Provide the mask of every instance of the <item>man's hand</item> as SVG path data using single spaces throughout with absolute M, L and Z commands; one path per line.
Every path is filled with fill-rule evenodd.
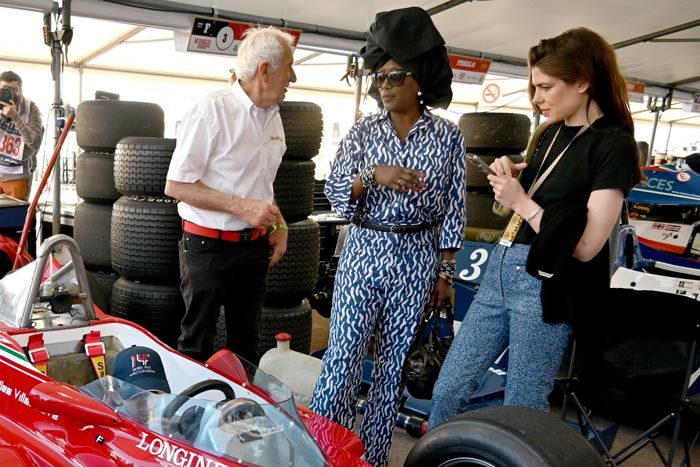
M 16 106 L 15 106 L 14 102 L 8 102 L 0 101 L 3 105 L 1 109 L 2 114 L 10 118 L 15 122 L 19 117 Z
M 276 228 L 269 236 L 269 243 L 273 248 L 269 264 L 270 268 L 271 267 L 275 266 L 281 259 L 285 253 L 287 248 L 288 234 L 288 230 L 285 228 Z
M 279 214 L 279 209 L 272 204 L 260 200 L 250 199 L 240 199 L 238 207 L 234 213 L 248 224 L 255 228 L 271 227 L 275 225 Z

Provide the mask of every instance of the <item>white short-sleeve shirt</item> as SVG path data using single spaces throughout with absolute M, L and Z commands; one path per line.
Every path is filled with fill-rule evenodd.
M 284 131 L 277 104 L 265 109 L 257 108 L 237 82 L 228 89 L 215 92 L 198 101 L 191 110 L 184 115 L 178 130 L 177 142 L 168 171 L 167 179 L 179 182 L 192 183 L 199 181 L 210 188 L 247 199 L 256 199 L 271 203 L 274 198 L 273 183 L 286 148 Z M 230 213 L 197 208 L 181 201 L 177 206 L 181 218 L 202 226 L 223 230 L 242 230 L 251 226 Z

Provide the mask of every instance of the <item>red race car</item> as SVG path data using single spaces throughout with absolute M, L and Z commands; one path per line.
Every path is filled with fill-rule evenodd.
M 291 391 L 282 383 L 224 348 L 203 364 L 183 356 L 134 323 L 106 315 L 94 306 L 87 285 L 86 273 L 76 244 L 68 236 L 57 235 L 44 242 L 35 261 L 0 280 L 0 465 L 35 466 L 83 465 L 88 466 L 167 466 L 192 467 L 249 466 L 368 466 L 361 458 L 364 451 L 361 441 L 352 432 L 295 404 Z M 60 250 L 68 251 L 72 260 L 61 266 L 53 257 Z

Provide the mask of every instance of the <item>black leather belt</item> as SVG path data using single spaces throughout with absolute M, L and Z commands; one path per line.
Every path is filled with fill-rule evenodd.
M 418 224 L 406 225 L 388 225 L 371 223 L 357 219 L 353 219 L 352 223 L 360 227 L 380 231 L 403 234 L 401 233 L 416 233 L 436 226 L 440 224 L 438 221 L 423 222 Z

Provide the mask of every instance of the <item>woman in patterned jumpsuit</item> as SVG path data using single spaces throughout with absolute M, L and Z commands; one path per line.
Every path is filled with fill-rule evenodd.
M 374 25 L 387 27 L 410 16 L 414 25 L 394 38 L 398 48 L 378 36 L 371 35 L 364 50 L 365 66 L 371 68 L 383 110 L 356 123 L 340 144 L 325 190 L 335 211 L 352 221 L 344 244 L 336 277 L 328 348 L 323 359 L 323 369 L 313 395 L 311 409 L 350 429 L 354 424 L 363 366 L 371 336 L 375 334 L 375 355 L 371 385 L 367 397 L 367 407 L 359 433 L 366 447 L 366 460 L 376 466 L 386 465 L 400 397 L 402 365 L 426 304 L 449 299 L 450 278 L 437 277 L 441 261 L 453 265 L 455 252 L 461 247 L 465 223 L 465 175 L 464 142 L 459 129 L 451 122 L 432 114 L 424 105 L 447 107 L 451 99 L 451 73 L 442 40 L 426 13 L 417 7 L 378 14 Z M 431 27 L 440 43 L 418 56 L 398 59 L 406 44 L 415 45 L 414 39 Z

